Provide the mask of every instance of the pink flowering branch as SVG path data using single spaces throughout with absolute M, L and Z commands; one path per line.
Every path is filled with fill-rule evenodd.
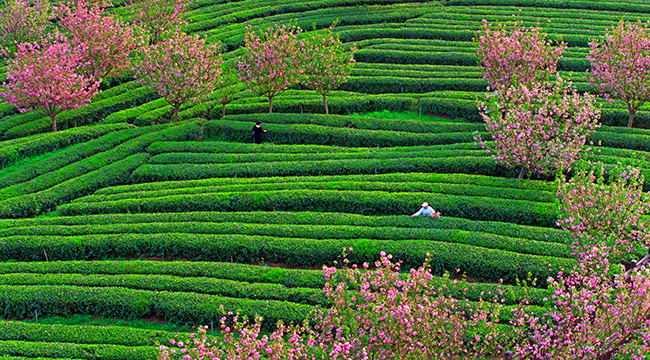
M 295 26 L 277 25 L 259 34 L 253 32 L 249 26 L 245 35 L 245 46 L 242 54 L 237 61 L 240 81 L 244 82 L 250 90 L 269 98 L 269 113 L 272 113 L 273 98 L 300 81 L 300 77 L 304 71 L 301 62 L 301 50 L 304 45 L 296 36 L 301 33 L 301 29 Z
M 558 226 L 571 234 L 573 241 L 572 246 L 578 256 L 596 246 L 607 249 L 611 258 L 618 260 L 624 255 L 636 249 L 641 245 L 648 245 L 650 234 L 647 224 L 641 222 L 641 216 L 650 212 L 650 195 L 642 191 L 644 180 L 639 169 L 621 166 L 606 173 L 604 164 L 590 164 L 590 169 L 579 169 L 572 179 L 560 178 L 557 195 L 559 201 Z
M 497 320 L 502 307 L 496 299 L 504 294 L 495 294 L 495 301 L 482 301 L 476 304 L 446 296 L 448 277 L 441 284 L 431 282 L 433 276 L 427 264 L 405 276 L 399 274 L 400 263 L 391 261 L 392 256 L 383 253 L 373 269 L 367 264 L 340 269 L 328 266 L 323 269 L 327 282 L 324 290 L 331 304 L 330 308 L 314 310 L 309 322 L 300 325 L 286 326 L 280 322 L 276 330 L 267 336 L 261 333 L 261 318 L 257 316 L 252 324 L 246 318 L 229 312 L 221 319 L 222 337 L 218 339 L 207 337 L 206 327 L 200 327 L 198 333 L 191 335 L 188 342 L 177 338 L 159 347 L 162 360 L 180 359 L 187 360 L 207 359 L 232 360 L 245 358 L 260 359 L 441 359 L 471 359 L 495 353 L 501 340 Z M 347 265 L 347 249 L 342 262 Z
M 304 72 L 301 77 L 301 83 L 307 87 L 317 91 L 322 96 L 326 114 L 329 114 L 329 110 L 326 96 L 331 90 L 335 90 L 349 79 L 351 71 L 355 61 L 353 55 L 356 49 L 353 48 L 348 51 L 338 37 L 334 35 L 333 30 L 334 24 L 332 26 L 324 30 L 312 32 L 310 37 L 305 41 L 302 50 Z
M 105 11 L 99 4 L 90 4 L 83 0 L 77 0 L 70 6 L 63 4 L 58 8 L 58 14 L 60 18 L 59 24 L 69 38 L 69 42 L 74 49 L 83 49 L 80 53 L 81 61 L 84 65 L 81 71 L 86 77 L 94 77 L 100 80 L 112 73 L 118 73 L 124 69 L 130 69 L 130 62 L 129 55 L 136 47 L 133 29 L 129 26 Z
M 80 70 L 83 65 L 80 55 L 84 48 L 73 49 L 65 37 L 57 33 L 44 40 L 41 44 L 22 43 L 18 45 L 15 58 L 8 60 L 7 81 L 0 90 L 0 97 L 10 104 L 17 107 L 21 112 L 40 111 L 52 119 L 52 131 L 56 131 L 56 116 L 66 110 L 80 107 L 90 102 L 91 98 L 98 93 L 100 81 L 81 74 Z
M 179 32 L 156 44 L 142 48 L 135 69 L 137 78 L 153 89 L 173 107 L 173 121 L 177 122 L 180 107 L 187 102 L 198 102 L 209 97 L 214 90 L 215 80 L 221 73 L 221 54 L 217 45 L 206 45 L 205 39 L 195 35 L 189 35 Z
M 193 0 L 133 0 L 130 6 L 132 12 L 131 16 L 133 25 L 137 28 L 140 35 L 145 38 L 148 43 L 153 45 L 176 32 L 180 32 L 187 23 L 185 16 L 188 9 Z
M 34 41 L 45 34 L 47 30 L 51 25 L 51 20 L 54 16 L 49 2 L 44 0 L 38 0 L 34 1 L 26 0 L 6 0 L 4 6 L 0 7 L 0 38 L 5 41 L 12 42 L 16 44 L 30 41 Z
M 625 103 L 629 111 L 629 118 L 627 127 L 632 127 L 634 117 L 640 107 L 650 99 L 650 30 L 647 24 L 638 24 L 621 21 L 602 37 L 590 43 L 591 49 L 588 58 L 591 63 L 591 84 L 602 91 L 605 95 L 615 99 L 620 99 Z
M 489 89 L 498 89 L 510 87 L 519 83 L 531 87 L 533 83 L 537 83 L 545 79 L 556 71 L 558 62 L 567 44 L 561 43 L 554 47 L 552 43 L 546 40 L 546 34 L 542 33 L 540 28 L 536 27 L 527 28 L 520 21 L 509 22 L 505 25 L 500 24 L 494 25 L 483 19 L 483 26 L 478 32 L 478 52 L 479 66 L 484 72 L 484 78 L 488 83 Z
M 542 84 L 536 83 L 529 85 L 520 83 L 509 88 L 501 88 L 489 96 L 486 102 L 479 102 L 478 106 L 482 116 L 486 123 L 486 128 L 491 134 L 494 142 L 491 146 L 477 134 L 474 142 L 491 153 L 496 162 L 510 168 L 514 166 L 521 166 L 520 179 L 529 171 L 544 174 L 570 168 L 583 149 L 587 137 L 599 127 L 600 110 L 595 106 L 595 98 L 589 94 L 579 95 L 570 83 L 558 78 L 554 84 Z
M 532 315 L 520 317 L 516 320 L 516 331 L 523 335 L 528 335 L 531 340 L 520 344 L 515 351 L 519 359 L 539 359 L 550 360 L 583 359 L 606 360 L 614 358 L 645 359 L 650 350 L 650 269 L 641 269 L 627 278 L 622 273 L 612 274 L 606 250 L 595 247 L 584 253 L 577 266 L 566 275 L 560 273 L 556 279 L 548 279 L 553 293 L 552 300 L 553 308 L 542 318 Z

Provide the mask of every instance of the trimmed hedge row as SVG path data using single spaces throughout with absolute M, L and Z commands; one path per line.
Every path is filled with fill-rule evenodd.
M 154 346 L 158 343 L 164 343 L 174 336 L 174 334 L 166 331 L 161 331 L 137 329 L 128 327 L 120 327 L 112 326 L 108 327 L 100 326 L 56 325 L 32 324 L 19 321 L 0 321 L 0 340 L 4 340 L 38 342 L 43 342 L 50 343 L 54 342 L 84 344 L 107 344 L 129 346 Z
M 67 286 L 16 286 L 0 285 L 0 302 L 4 304 L 0 312 L 4 318 L 21 318 L 30 317 L 36 310 L 41 316 L 79 314 L 88 314 L 105 317 L 117 317 L 127 319 L 137 319 L 150 315 L 155 315 L 169 322 L 180 324 L 205 324 L 211 321 L 218 322 L 222 315 L 219 305 L 223 305 L 225 311 L 238 311 L 243 315 L 253 316 L 257 314 L 264 316 L 266 327 L 273 327 L 278 320 L 289 322 L 301 322 L 313 308 L 312 306 L 269 300 L 259 300 L 237 299 L 211 295 L 192 293 L 179 293 L 138 290 L 122 288 L 106 288 Z
M 117 186 L 99 189 L 94 195 L 106 195 L 130 192 L 168 190 L 185 188 L 244 185 L 251 184 L 303 182 L 307 181 L 312 182 L 335 181 L 395 182 L 422 181 L 428 182 L 445 183 L 474 184 L 487 186 L 512 188 L 545 191 L 556 191 L 555 183 L 533 180 L 522 181 L 518 179 L 456 173 L 386 173 L 388 174 L 364 175 L 344 175 L 326 176 L 270 177 L 248 178 L 214 178 L 199 180 L 193 180 L 147 183 Z
M 481 122 L 476 103 L 476 99 L 482 98 L 482 93 L 442 91 L 424 94 L 393 94 L 371 95 L 356 95 L 352 93 L 329 96 L 328 101 L 331 114 L 341 114 L 362 113 L 380 110 L 401 111 L 420 111 L 420 107 L 423 114 L 445 115 L 474 122 Z M 274 100 L 274 108 L 277 113 L 324 113 L 322 99 L 304 95 L 303 98 L 295 98 L 287 96 L 281 96 Z M 268 102 L 261 98 L 250 98 L 234 102 L 228 106 L 228 114 L 253 114 L 268 112 Z M 627 123 L 628 115 L 627 110 L 619 106 L 615 108 L 603 107 L 601 114 L 601 124 L 624 128 Z M 650 111 L 639 111 L 635 117 L 635 127 L 650 128 Z M 214 110 L 211 114 L 211 118 L 221 118 L 221 111 Z
M 297 124 L 293 125 L 267 124 L 268 133 L 264 135 L 264 141 L 275 143 L 290 144 L 308 144 L 331 145 L 355 147 L 381 147 L 448 144 L 462 142 L 473 142 L 473 134 L 468 132 L 458 132 L 431 134 L 402 132 L 381 130 L 347 129 L 322 126 Z M 237 121 L 214 120 L 206 123 L 206 138 L 224 141 L 245 142 L 252 142 L 252 124 Z M 489 136 L 486 132 L 482 136 Z
M 206 153 L 229 154 L 249 154 L 253 153 L 268 154 L 276 153 L 287 154 L 327 154 L 344 152 L 349 153 L 361 151 L 371 151 L 375 149 L 367 148 L 353 148 L 332 146 L 316 145 L 276 145 L 267 143 L 257 144 L 249 144 L 225 142 L 214 141 L 196 142 L 164 142 L 160 141 L 154 143 L 147 148 L 147 152 L 153 155 L 163 154 L 171 152 L 180 153 Z M 467 148 L 473 148 L 474 144 L 468 145 Z M 425 147 L 429 149 L 432 147 Z
M 347 128 L 373 130 L 385 130 L 402 132 L 421 133 L 440 133 L 463 132 L 485 131 L 485 126 L 482 124 L 473 124 L 461 122 L 455 123 L 434 123 L 415 120 L 404 120 L 382 119 L 367 117 L 332 115 L 310 114 L 270 114 L 254 114 L 228 115 L 220 120 L 213 122 L 232 121 L 247 122 L 253 124 L 257 121 L 261 121 L 266 124 L 295 124 L 318 125 L 339 128 Z
M 481 78 L 454 78 L 450 76 L 445 78 L 413 78 L 397 76 L 390 76 L 387 74 L 382 74 L 377 76 L 351 76 L 349 80 L 340 87 L 341 90 L 351 91 L 369 94 L 400 93 L 422 93 L 447 90 L 480 92 L 486 90 L 487 82 Z M 430 55 L 434 57 L 441 63 L 463 65 L 454 58 L 450 59 L 450 53 L 434 53 Z M 399 51 L 389 50 L 390 54 Z M 447 56 L 440 56 L 444 54 Z M 406 62 L 410 64 L 413 62 Z
M 13 115 L 17 113 L 19 111 L 15 107 L 3 102 L 4 103 L 0 103 L 0 119 L 2 119 L 5 117 Z
M 132 289 L 158 291 L 189 292 L 222 296 L 233 298 L 285 301 L 302 304 L 328 306 L 328 301 L 322 289 L 304 288 L 288 288 L 278 284 L 240 282 L 231 280 L 208 278 L 183 278 L 165 275 L 134 275 L 130 274 L 118 275 L 76 274 L 7 274 L 0 276 L 0 285 L 28 285 L 67 286 L 104 287 L 108 288 L 121 287 Z
M 201 129 L 196 123 L 191 123 L 165 130 L 159 133 L 151 133 L 129 141 L 103 153 L 95 155 L 52 172 L 40 176 L 32 180 L 0 190 L 0 199 L 5 200 L 25 196 L 29 194 L 45 191 L 65 181 L 74 181 L 80 177 L 86 176 L 94 172 L 101 171 L 107 166 L 123 160 L 132 155 L 143 151 L 154 141 L 171 137 L 183 140 L 196 139 L 200 136 Z M 68 200 L 78 196 L 87 194 L 88 186 L 81 184 L 82 191 L 75 191 L 73 195 L 67 195 Z M 145 164 L 149 157 L 141 156 L 140 164 Z M 114 181 L 103 185 L 117 184 Z M 123 179 L 119 183 L 123 183 L 127 181 Z M 67 189 L 68 193 L 73 189 Z
M 0 188 L 3 188 L 25 182 L 45 174 L 52 172 L 65 166 L 98 153 L 109 150 L 122 143 L 132 138 L 151 132 L 168 128 L 171 125 L 162 125 L 153 127 L 135 128 L 113 132 L 91 141 L 73 146 L 56 153 L 46 159 L 34 162 L 21 167 L 15 171 L 0 177 Z
M 22 159 L 43 154 L 49 152 L 100 137 L 109 133 L 130 128 L 131 126 L 125 123 L 117 123 L 119 124 L 100 125 L 89 127 L 83 127 L 71 129 L 49 134 L 45 136 L 38 137 L 30 141 L 22 142 L 14 146 L 5 147 L 0 149 L 0 167 L 6 167 Z
M 39 111 L 20 114 L 7 118 L 0 122 L 0 133 L 4 135 L 9 129 L 37 120 L 50 121 L 49 118 L 45 118 L 41 112 Z M 93 99 L 94 103 L 87 105 L 94 109 L 100 111 L 100 106 L 93 105 L 103 100 L 108 100 L 111 98 L 119 99 L 120 96 L 124 97 L 126 92 L 135 89 L 139 86 L 137 82 L 128 82 L 103 91 L 96 95 Z M 59 129 L 65 128 L 62 123 L 63 119 L 68 119 L 71 115 L 80 114 L 79 116 L 75 116 L 72 122 L 76 122 L 80 124 L 85 124 L 84 119 L 81 118 L 86 114 L 85 110 L 77 109 L 60 114 L 57 118 L 57 125 L 61 125 Z M 110 107 L 110 101 L 104 101 L 103 104 Z M 116 79 L 115 77 L 110 79 Z M 50 125 L 48 129 L 52 126 Z
M 237 154 L 233 155 L 227 154 L 185 153 L 166 153 L 154 156 L 151 160 L 150 164 L 220 164 L 278 162 L 289 161 L 293 162 L 335 160 L 372 159 L 419 158 L 436 158 L 466 156 L 472 157 L 489 156 L 488 152 L 481 150 L 431 150 L 413 151 L 407 152 L 403 151 L 377 150 L 373 151 L 358 151 L 349 153 L 339 152 L 341 153 L 296 154 L 276 153 L 264 154 L 260 153 L 246 154 Z
M 480 157 L 408 158 L 390 159 L 363 159 L 316 161 L 270 162 L 233 164 L 188 165 L 145 165 L 133 173 L 132 181 L 136 183 L 177 180 L 202 179 L 216 177 L 251 177 L 327 175 L 381 174 L 398 172 L 405 173 L 421 172 L 436 173 L 457 173 L 508 177 L 516 173 L 517 169 L 509 170 L 498 164 L 490 157 L 482 156 Z
M 179 277 L 195 277 L 219 279 L 224 279 L 239 282 L 279 284 L 291 288 L 299 287 L 306 288 L 322 288 L 325 283 L 322 270 L 303 270 L 264 266 L 221 262 L 188 262 L 184 261 L 166 262 L 138 260 L 120 261 L 103 260 L 105 261 L 61 261 L 39 262 L 0 262 L 0 274 L 27 273 L 49 274 L 53 273 L 68 274 L 81 274 L 90 275 L 95 274 L 118 275 L 132 274 L 137 275 L 165 275 Z
M 145 87 L 128 91 L 123 94 L 88 104 L 87 106 L 75 109 L 62 113 L 57 117 L 57 128 L 64 129 L 76 126 L 90 124 L 100 121 L 110 113 L 127 108 L 135 107 L 158 97 L 157 93 Z M 5 132 L 4 136 L 9 139 L 28 136 L 34 134 L 48 131 L 51 127 L 51 119 L 40 117 L 38 119 L 13 127 Z
M 387 215 L 410 214 L 423 201 L 423 195 L 418 193 L 390 193 L 379 191 L 366 192 L 358 191 L 300 190 L 280 191 L 180 195 L 149 199 L 135 199 L 89 203 L 77 202 L 60 206 L 59 210 L 62 215 L 76 215 L 108 213 L 169 212 L 196 211 L 249 211 L 254 210 L 277 211 L 319 211 L 353 213 L 368 215 L 383 214 Z M 426 199 L 432 207 L 446 215 L 476 220 L 504 221 L 527 225 L 555 227 L 555 220 L 553 205 L 545 203 L 466 196 L 456 196 L 440 194 L 429 194 Z
M 455 243 L 495 249 L 505 250 L 517 253 L 568 258 L 572 257 L 570 248 L 565 244 L 514 238 L 505 236 L 478 232 L 471 232 L 453 229 L 438 229 L 347 226 L 343 225 L 301 225 L 271 224 L 187 222 L 185 223 L 157 223 L 63 226 L 37 226 L 26 228 L 12 228 L 0 230 L 0 235 L 4 237 L 19 236 L 73 236 L 103 234 L 161 234 L 165 233 L 224 234 L 254 235 L 285 238 L 324 239 L 352 239 L 361 238 L 368 239 L 401 241 L 406 240 L 417 240 Z
M 556 228 L 548 228 L 534 227 L 502 222 L 479 221 L 445 216 L 435 222 L 425 218 L 414 219 L 407 215 L 391 216 L 368 216 L 340 213 L 308 212 L 264 212 L 248 211 L 246 212 L 199 212 L 165 213 L 119 214 L 27 219 L 0 222 L 0 226 L 4 229 L 12 227 L 30 227 L 48 225 L 97 225 L 150 223 L 165 222 L 169 223 L 180 222 L 202 222 L 217 223 L 222 222 L 279 224 L 314 225 L 333 225 L 375 227 L 385 227 L 427 229 L 453 229 L 477 232 L 490 233 L 510 237 L 565 244 L 568 238 L 566 233 Z
M 113 113 L 107 116 L 101 123 L 117 123 L 121 122 L 134 123 L 134 122 L 138 116 L 145 113 L 162 107 L 168 104 L 165 99 L 157 99 L 136 107 L 122 110 Z
M 14 236 L 0 239 L 0 258 L 4 260 L 41 261 L 45 259 L 45 251 L 50 261 L 63 260 L 84 260 L 102 258 L 147 257 L 180 258 L 193 261 L 230 261 L 244 263 L 265 261 L 303 267 L 320 266 L 333 263 L 340 255 L 342 247 L 354 247 L 349 259 L 354 263 L 371 262 L 376 260 L 380 251 L 385 251 L 403 262 L 404 268 L 418 267 L 425 261 L 426 253 L 430 254 L 432 271 L 438 275 L 445 271 L 454 272 L 458 269 L 477 279 L 496 281 L 503 279 L 506 283 L 515 284 L 517 278 L 524 279 L 531 275 L 539 280 L 539 286 L 545 287 L 547 276 L 555 276 L 561 267 L 568 268 L 574 263 L 571 259 L 523 254 L 456 243 L 415 240 L 332 239 L 322 240 L 299 238 L 284 238 L 227 234 L 223 235 L 180 233 L 152 234 L 87 235 L 73 236 Z
M 551 203 L 555 201 L 554 194 L 546 192 L 468 184 L 457 184 L 444 182 L 440 183 L 433 183 L 421 181 L 407 182 L 381 182 L 377 181 L 369 182 L 363 181 L 311 182 L 306 179 L 302 182 L 251 184 L 216 187 L 200 187 L 146 192 L 126 193 L 111 195 L 92 195 L 79 200 L 83 202 L 92 202 L 113 201 L 127 199 L 135 199 L 158 198 L 169 196 L 214 193 L 229 193 L 253 191 L 292 190 L 305 190 L 370 191 L 401 192 L 418 192 L 438 194 L 473 196 L 479 196 L 492 198 L 522 200 Z
M 499 6 L 506 6 L 541 7 L 563 9 L 579 9 L 590 10 L 613 11 L 643 13 L 645 14 L 650 13 L 650 5 L 633 2 L 596 2 L 583 0 L 579 1 L 575 0 L 571 1 L 555 0 L 499 0 Z M 467 6 L 494 5 L 494 2 L 490 0 L 446 0 L 446 6 Z
M 31 216 L 53 210 L 57 205 L 91 193 L 99 188 L 123 183 L 127 182 L 132 172 L 137 168 L 145 163 L 149 159 L 149 154 L 136 154 L 111 164 L 102 168 L 64 182 L 43 191 L 14 197 L 4 201 L 0 202 L 0 218 L 15 218 Z
M 43 360 L 52 360 L 52 358 L 63 360 L 77 360 L 81 359 L 94 360 L 98 359 L 107 360 L 146 360 L 151 359 L 157 356 L 159 352 L 154 347 L 150 346 L 144 347 L 140 346 L 136 347 L 115 345 L 83 344 L 76 344 L 61 342 L 54 342 L 8 341 L 0 341 L 0 353 L 10 356 L 24 356 L 27 358 L 37 360 L 42 357 Z
M 106 261 L 82 261 L 28 262 L 11 263 L 12 267 L 7 263 L 0 263 L 0 274 L 28 273 L 45 274 L 75 274 L 98 275 L 102 274 L 117 275 L 131 274 L 180 276 L 185 277 L 220 278 L 253 283 L 275 283 L 290 287 L 298 287 L 320 289 L 326 284 L 321 270 L 302 270 L 263 266 L 212 262 L 165 262 L 133 260 L 129 261 Z M 497 294 L 497 289 L 500 285 L 485 283 L 454 283 L 450 281 L 445 281 L 441 278 L 435 277 L 431 280 L 437 286 L 445 285 L 449 290 L 449 294 L 457 298 L 477 301 L 482 298 L 487 299 L 488 293 Z M 545 302 L 544 298 L 550 297 L 547 290 L 532 288 L 525 290 L 517 286 L 501 285 L 501 289 L 505 292 L 504 300 L 506 304 L 516 304 L 523 299 L 524 293 L 528 292 L 528 299 L 535 305 L 543 306 Z M 22 340 L 21 337 L 5 337 L 5 339 Z M 137 344 L 147 344 L 142 340 L 136 340 Z M 76 338 L 75 342 L 89 342 Z M 105 342 L 120 344 L 119 342 Z

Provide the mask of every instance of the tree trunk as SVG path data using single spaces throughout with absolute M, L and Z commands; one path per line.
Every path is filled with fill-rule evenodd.
M 52 132 L 56 132 L 57 130 L 56 121 L 55 116 L 51 116 L 52 122 Z
M 327 95 L 323 94 L 323 100 L 326 114 L 330 115 L 329 114 L 328 104 L 327 101 L 326 96 Z
M 180 105 L 176 107 L 174 107 L 174 113 L 173 120 L 174 122 L 178 122 L 178 115 L 180 107 Z
M 226 116 L 226 104 L 222 104 L 222 117 Z
M 630 110 L 629 114 L 629 118 L 628 122 L 627 127 L 630 128 L 632 127 L 633 121 L 636 111 L 637 110 Z
M 518 177 L 518 179 L 523 179 L 523 178 L 525 174 L 527 169 L 526 166 L 522 166 L 521 172 L 520 173 Z
M 269 114 L 273 113 L 272 112 L 272 105 L 273 97 L 269 97 Z

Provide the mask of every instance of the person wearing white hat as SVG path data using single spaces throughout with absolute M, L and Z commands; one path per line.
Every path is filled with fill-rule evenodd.
M 429 206 L 427 202 L 424 202 L 421 209 L 417 212 L 412 215 L 412 217 L 418 216 L 420 215 L 438 219 L 439 217 L 440 219 L 440 214 L 430 207 Z

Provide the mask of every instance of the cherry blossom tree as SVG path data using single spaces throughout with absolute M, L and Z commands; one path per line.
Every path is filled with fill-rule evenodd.
M 222 105 L 222 117 L 226 115 L 226 106 L 236 99 L 237 94 L 245 88 L 239 80 L 236 66 L 231 62 L 224 62 L 222 66 L 221 76 L 217 78 L 215 89 L 210 98 Z
M 496 325 L 502 307 L 498 301 L 480 301 L 475 304 L 448 296 L 450 279 L 433 283 L 431 270 L 426 263 L 418 269 L 412 269 L 406 278 L 399 274 L 400 262 L 393 262 L 390 255 L 383 253 L 373 269 L 367 264 L 341 268 L 323 267 L 327 283 L 324 290 L 332 307 L 314 310 L 309 323 L 287 326 L 279 322 L 277 330 L 269 335 L 261 334 L 261 318 L 256 317 L 254 324 L 238 314 L 228 313 L 221 319 L 223 335 L 219 340 L 209 340 L 203 327 L 188 341 L 176 338 L 159 347 L 162 359 L 200 359 L 207 358 L 229 360 L 241 359 L 241 354 L 258 359 L 445 359 L 471 359 L 496 353 L 502 328 Z M 495 299 L 504 294 L 495 294 Z M 347 265 L 347 256 L 343 260 Z
M 79 54 L 81 49 L 74 49 L 64 36 L 56 33 L 38 44 L 24 43 L 18 44 L 14 59 L 8 60 L 7 80 L 0 92 L 0 97 L 10 104 L 17 107 L 21 112 L 36 111 L 41 111 L 52 120 L 52 131 L 57 131 L 56 116 L 66 110 L 80 107 L 90 102 L 91 98 L 98 93 L 100 81 L 80 73 L 80 68 L 83 64 Z
M 277 25 L 259 34 L 254 33 L 250 26 L 246 28 L 245 43 L 242 54 L 237 61 L 237 66 L 240 80 L 244 82 L 250 90 L 269 98 L 269 113 L 272 113 L 273 98 L 288 89 L 292 85 L 298 83 L 303 72 L 300 56 L 303 43 L 296 37 L 301 33 L 301 29 L 295 26 Z
M 333 25 L 327 29 L 312 32 L 310 37 L 305 41 L 302 48 L 302 52 L 304 63 L 304 72 L 301 78 L 301 83 L 307 87 L 317 91 L 322 96 L 326 114 L 329 114 L 329 110 L 326 96 L 331 90 L 335 90 L 349 79 L 351 71 L 355 61 L 353 55 L 356 49 L 353 48 L 348 51 L 338 37 L 333 32 Z
M 137 78 L 153 89 L 173 107 L 173 121 L 177 122 L 180 107 L 187 102 L 199 102 L 207 97 L 213 92 L 215 80 L 221 73 L 221 56 L 218 45 L 206 45 L 205 39 L 195 35 L 190 35 L 180 32 L 160 42 L 142 49 L 135 68 Z
M 627 106 L 629 113 L 628 127 L 632 127 L 634 117 L 640 107 L 650 99 L 650 30 L 647 24 L 621 22 L 602 37 L 590 42 L 591 49 L 588 59 L 591 63 L 591 84 L 602 91 L 609 97 L 622 100 Z
M 63 4 L 57 9 L 60 19 L 59 24 L 69 38 L 70 45 L 76 49 L 84 49 L 80 53 L 81 61 L 84 65 L 81 71 L 86 77 L 93 77 L 100 80 L 112 73 L 118 74 L 121 70 L 130 68 L 129 54 L 136 48 L 133 29 L 127 24 L 122 22 L 111 14 L 107 13 L 99 4 L 90 4 L 83 0 L 78 0 L 69 5 Z
M 37 0 L 33 1 L 27 0 L 6 0 L 3 7 L 0 7 L 0 38 L 4 41 L 18 43 L 34 41 L 46 33 L 51 24 L 50 20 L 54 17 L 50 4 L 47 0 Z
M 138 30 L 141 36 L 145 38 L 149 44 L 155 44 L 159 42 L 164 38 L 176 32 L 180 32 L 187 23 L 185 16 L 187 10 L 191 4 L 193 0 L 133 0 L 130 7 L 132 11 L 131 15 L 133 24 Z
M 492 90 L 512 86 L 518 83 L 530 86 L 534 83 L 542 81 L 557 70 L 557 63 L 566 47 L 565 43 L 560 43 L 555 46 L 546 39 L 546 34 L 542 33 L 540 28 L 536 27 L 526 28 L 522 22 L 517 21 L 494 25 L 483 19 L 483 24 L 478 33 L 478 48 L 477 53 L 479 61 L 479 66 L 484 72 L 484 78 L 488 83 L 488 88 Z
M 650 350 L 650 269 L 643 268 L 628 275 L 619 272 L 613 275 L 606 249 L 594 247 L 579 255 L 579 263 L 567 274 L 559 274 L 556 279 L 549 279 L 549 286 L 553 293 L 551 303 L 552 307 L 543 317 L 523 312 L 515 315 L 514 330 L 526 340 L 514 348 L 518 359 L 533 359 L 556 360 L 579 359 L 608 360 L 614 358 L 645 359 Z
M 521 83 L 509 88 L 502 88 L 490 96 L 486 102 L 479 102 L 478 106 L 482 117 L 486 122 L 486 129 L 491 133 L 494 144 L 489 144 L 479 135 L 475 135 L 475 143 L 488 151 L 498 163 L 510 168 L 514 166 L 521 166 L 520 179 L 530 171 L 543 174 L 570 168 L 584 147 L 587 137 L 597 129 L 600 111 L 595 105 L 595 98 L 589 94 L 581 95 L 577 93 L 570 83 L 558 78 L 554 84 L 548 83 L 528 85 Z
M 570 180 L 560 176 L 557 197 L 559 202 L 558 215 L 558 226 L 571 234 L 576 253 L 584 252 L 595 246 L 607 249 L 611 259 L 619 260 L 624 255 L 636 249 L 641 245 L 648 245 L 650 234 L 647 224 L 640 221 L 641 217 L 650 211 L 650 195 L 643 192 L 644 179 L 639 169 L 619 166 L 606 171 L 604 164 L 589 164 L 587 168 L 579 168 Z

